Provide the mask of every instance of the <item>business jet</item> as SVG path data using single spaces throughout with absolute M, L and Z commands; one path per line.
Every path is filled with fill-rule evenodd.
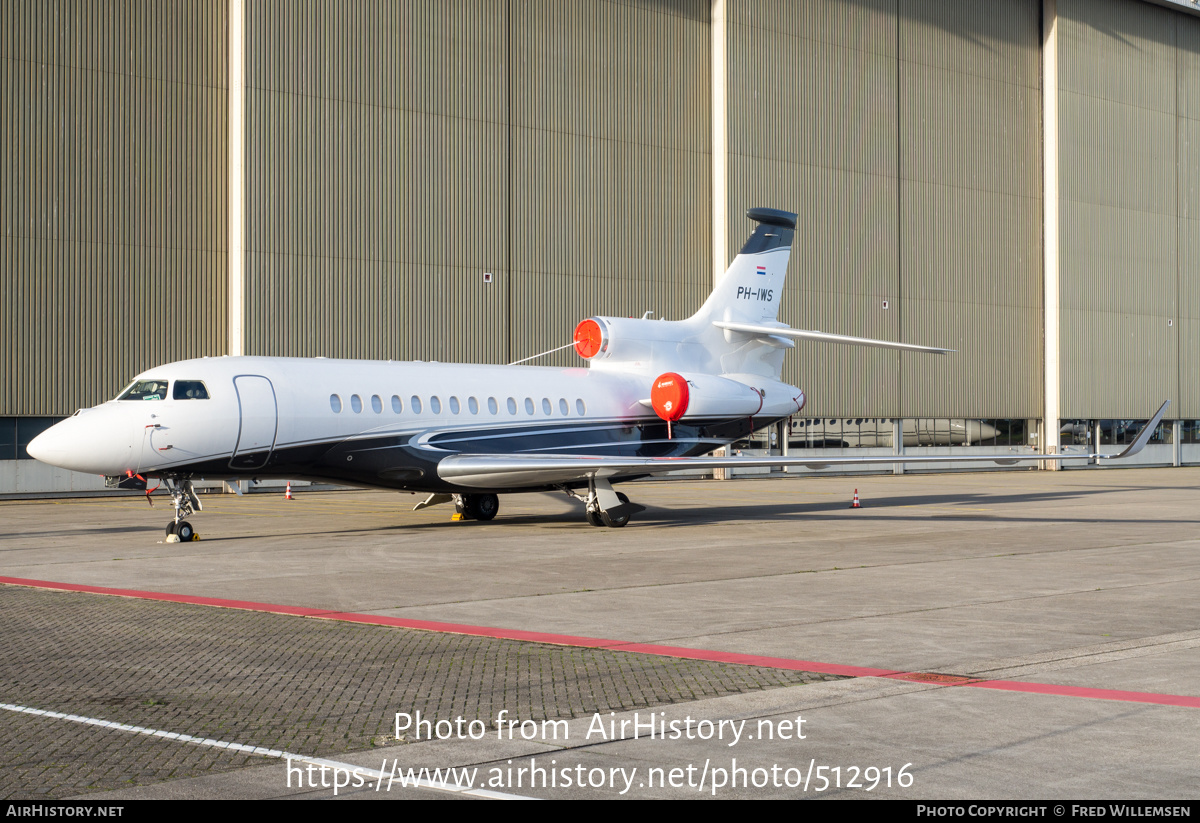
M 643 508 L 612 488 L 615 482 L 678 470 L 796 465 L 817 468 L 865 464 L 1102 459 L 1111 455 L 1001 454 L 957 456 L 892 456 L 702 457 L 805 408 L 805 392 L 780 380 L 784 355 L 800 339 L 944 355 L 947 349 L 790 328 L 777 319 L 797 215 L 776 209 L 756 208 L 746 212 L 755 230 L 703 305 L 691 318 L 676 321 L 598 316 L 580 321 L 573 335 L 574 347 L 587 366 L 574 368 L 263 357 L 213 357 L 171 363 L 142 372 L 114 400 L 78 412 L 35 438 L 27 448 L 32 457 L 59 467 L 107 476 L 110 486 L 146 489 L 149 480 L 160 480 L 171 494 L 176 515 L 166 527 L 168 541 L 196 539 L 187 517 L 203 508 L 193 488 L 194 479 L 301 479 L 429 494 L 417 507 L 452 502 L 463 516 L 485 522 L 497 516 L 500 493 L 559 490 L 582 502 L 586 521 L 595 526 L 622 527 Z M 1165 412 L 1165 405 L 1119 458 L 1139 452 Z

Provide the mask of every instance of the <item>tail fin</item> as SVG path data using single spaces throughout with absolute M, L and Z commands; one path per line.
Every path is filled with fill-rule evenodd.
M 746 215 L 759 224 L 694 318 L 705 322 L 724 321 L 751 323 L 776 323 L 782 297 L 797 215 L 793 213 L 769 208 L 751 208 Z
M 596 368 L 637 366 L 662 371 L 672 370 L 683 373 L 728 374 L 752 374 L 779 380 L 786 350 L 795 346 L 791 340 L 761 331 L 767 326 L 787 326 L 777 321 L 796 220 L 794 213 L 768 208 L 753 208 L 746 215 L 759 224 L 701 308 L 688 320 L 663 322 L 644 319 L 597 316 L 581 321 L 575 332 L 575 349 Z

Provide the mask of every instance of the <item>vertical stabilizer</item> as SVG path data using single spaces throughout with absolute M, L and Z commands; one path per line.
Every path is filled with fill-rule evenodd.
M 754 231 L 695 317 L 708 322 L 719 320 L 752 323 L 775 323 L 778 318 L 797 215 L 793 213 L 769 208 L 754 208 L 747 211 L 747 216 L 758 223 Z
M 757 223 L 754 231 L 699 311 L 687 320 L 665 322 L 645 319 L 598 316 L 581 321 L 575 332 L 575 349 L 596 368 L 644 368 L 656 372 L 757 375 L 779 380 L 786 350 L 794 346 L 791 340 L 760 332 L 763 326 L 784 326 L 777 321 L 797 215 L 790 212 L 767 208 L 753 208 L 746 215 Z M 718 326 L 718 322 L 740 324 L 757 329 L 749 333 Z

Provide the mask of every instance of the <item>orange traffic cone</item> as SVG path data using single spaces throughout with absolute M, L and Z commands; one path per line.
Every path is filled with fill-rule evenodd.
M 294 500 L 291 487 L 290 480 L 287 484 L 285 494 L 285 500 Z
M 862 508 L 859 498 L 858 490 L 855 489 L 852 503 L 849 508 L 853 509 L 857 509 Z

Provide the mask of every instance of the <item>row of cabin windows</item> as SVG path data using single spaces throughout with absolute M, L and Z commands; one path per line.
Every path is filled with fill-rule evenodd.
M 424 408 L 423 399 L 415 395 L 408 400 L 408 409 L 415 414 L 421 414 Z M 349 407 L 356 415 L 364 410 L 364 402 L 360 395 L 354 394 L 350 396 Z M 330 394 L 329 402 L 333 413 L 341 413 L 345 407 L 340 394 Z M 457 416 L 464 408 L 457 396 L 451 396 L 447 402 L 449 412 Z M 369 402 L 372 411 L 377 414 L 383 413 L 384 404 L 380 395 L 371 395 Z M 437 396 L 431 396 L 428 402 L 430 413 L 442 414 L 442 400 Z M 472 416 L 480 413 L 480 404 L 475 396 L 467 397 L 466 408 Z M 396 414 L 404 412 L 404 405 L 399 395 L 392 395 L 390 399 L 391 410 Z M 558 413 L 562 416 L 570 416 L 570 403 L 566 398 L 560 398 L 557 403 Z M 486 403 L 488 412 L 492 415 L 498 415 L 501 411 L 496 397 L 488 397 Z M 541 412 L 548 416 L 553 414 L 555 407 L 550 398 L 541 398 Z M 523 402 L 524 409 L 527 415 L 534 415 L 537 407 L 533 398 L 526 397 Z M 516 415 L 518 411 L 518 401 L 510 396 L 506 401 L 508 415 Z M 576 414 L 583 417 L 586 413 L 586 406 L 583 400 L 576 398 L 575 403 Z

